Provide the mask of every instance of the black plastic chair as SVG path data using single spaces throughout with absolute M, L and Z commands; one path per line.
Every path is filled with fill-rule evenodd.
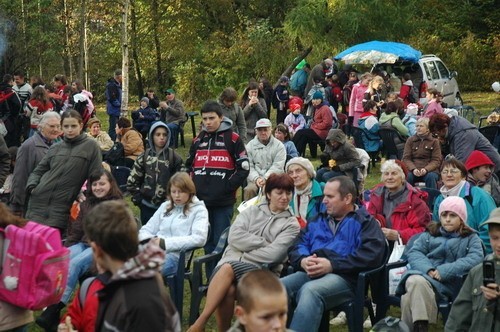
M 182 321 L 184 293 L 184 281 L 188 280 L 190 284 L 190 288 L 192 289 L 192 274 L 191 267 L 194 255 L 194 250 L 199 248 L 193 248 L 195 249 L 183 250 L 181 251 L 179 257 L 179 262 L 177 270 L 175 274 L 168 276 L 164 277 L 164 282 L 168 285 L 170 292 L 170 296 L 174 303 L 179 314 L 180 321 Z
M 383 263 L 377 268 L 367 271 L 359 273 L 357 282 L 357 286 L 355 290 L 355 297 L 351 300 L 344 303 L 338 307 L 332 308 L 326 308 L 323 314 L 320 326 L 319 331 L 329 331 L 330 310 L 343 311 L 346 313 L 349 330 L 354 332 L 363 331 L 364 313 L 364 308 L 367 307 L 370 319 L 373 325 L 378 321 L 373 310 L 372 303 L 379 303 L 385 299 L 383 291 L 379 284 L 385 279 L 384 276 L 386 264 L 389 258 L 389 246 L 386 241 Z M 370 288 L 370 294 L 368 291 Z
M 490 126 L 485 126 L 478 129 L 481 134 L 493 145 L 496 137 L 498 135 L 499 131 L 499 126 L 497 125 L 488 125 Z
M 194 259 L 193 263 L 191 295 L 189 325 L 193 325 L 199 315 L 199 310 L 202 299 L 206 294 L 208 288 L 210 276 L 203 277 L 203 266 L 208 262 L 217 262 L 221 257 L 228 243 L 228 237 L 230 228 L 228 227 L 223 232 L 220 237 L 217 245 L 213 252 L 211 253 Z
M 130 168 L 123 166 L 112 166 L 111 171 L 111 172 L 123 194 L 124 192 L 125 194 L 126 190 L 127 180 L 130 174 L 131 170 Z
M 364 137 L 366 140 L 375 141 L 379 141 L 380 139 L 381 138 L 374 139 L 368 136 L 364 129 L 357 127 L 352 126 L 351 129 L 351 134 L 354 140 L 355 146 L 362 149 L 366 151 L 366 149 L 364 143 Z M 375 168 L 376 161 L 379 151 L 375 151 L 369 152 L 367 151 L 370 157 L 371 161 L 371 166 Z M 367 172 L 370 173 L 370 163 Z
M 383 147 L 382 149 L 387 159 L 397 159 L 402 160 L 403 149 L 399 148 L 398 150 L 398 144 L 404 144 L 405 140 L 399 133 L 396 129 L 390 128 L 379 128 L 379 134 L 381 138 L 383 143 Z
M 428 196 L 427 200 L 427 204 L 432 214 L 434 207 L 434 203 L 436 199 L 441 193 L 438 189 L 428 188 L 422 188 L 420 189 L 426 192 L 427 192 Z

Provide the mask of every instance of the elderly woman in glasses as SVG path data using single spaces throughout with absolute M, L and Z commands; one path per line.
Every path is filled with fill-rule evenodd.
M 496 208 L 495 202 L 491 196 L 481 188 L 472 185 L 466 181 L 467 175 L 467 170 L 464 164 L 453 156 L 447 156 L 443 162 L 441 169 L 441 176 L 443 185 L 440 189 L 441 194 L 436 199 L 434 203 L 433 220 L 439 220 L 439 206 L 446 197 L 453 196 L 458 196 L 464 199 L 466 204 L 468 217 L 467 222 L 468 226 L 477 231 L 486 248 L 487 254 L 492 252 L 489 239 L 487 226 L 482 224 L 488 219 L 490 212 Z

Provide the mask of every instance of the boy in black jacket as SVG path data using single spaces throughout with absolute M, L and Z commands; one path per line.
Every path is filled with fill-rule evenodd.
M 206 253 L 211 253 L 215 248 L 221 234 L 230 224 L 232 218 L 237 189 L 243 184 L 249 173 L 249 164 L 246 149 L 239 135 L 232 131 L 232 121 L 224 117 L 220 105 L 215 101 L 206 101 L 201 110 L 203 125 L 200 133 L 193 142 L 185 165 L 190 171 L 197 190 L 197 197 L 204 202 L 208 210 L 211 229 L 210 235 L 204 248 Z M 216 263 L 207 267 L 207 276 L 210 276 Z

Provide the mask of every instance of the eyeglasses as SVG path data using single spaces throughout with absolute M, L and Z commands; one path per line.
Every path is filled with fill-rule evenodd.
M 450 175 L 448 174 L 454 175 L 461 172 L 459 169 L 450 169 L 448 170 L 442 170 L 441 173 L 443 175 Z

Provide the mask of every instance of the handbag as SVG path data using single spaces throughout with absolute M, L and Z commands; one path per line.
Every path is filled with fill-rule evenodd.
M 251 206 L 259 204 L 262 200 L 262 188 L 259 188 L 259 190 L 258 195 L 246 201 L 243 201 L 237 208 L 239 213 L 243 212 L 245 210 Z
M 407 267 L 405 265 L 404 267 L 400 267 L 389 270 L 388 276 L 389 288 L 389 295 L 395 295 L 398 285 L 402 278 L 402 275 L 407 271 Z M 394 263 L 400 261 L 406 246 L 403 244 L 400 236 L 398 236 L 398 240 L 395 241 L 393 250 L 389 258 L 388 263 Z

